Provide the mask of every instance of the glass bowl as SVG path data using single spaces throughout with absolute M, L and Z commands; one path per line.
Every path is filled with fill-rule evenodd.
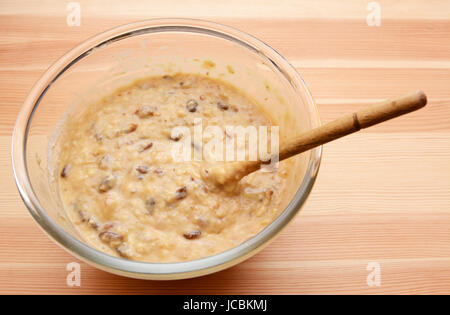
M 315 104 L 303 80 L 293 67 L 277 52 L 256 38 L 230 27 L 206 21 L 190 19 L 154 19 L 120 26 L 88 39 L 63 56 L 50 67 L 33 87 L 19 112 L 12 137 L 12 163 L 16 183 L 22 199 L 33 217 L 44 231 L 59 245 L 78 258 L 98 268 L 115 274 L 142 279 L 175 279 L 195 277 L 215 272 L 232 266 L 250 257 L 267 245 L 296 215 L 310 193 L 319 169 L 322 148 L 318 147 L 296 157 L 294 168 L 289 176 L 289 188 L 282 212 L 276 219 L 259 233 L 236 247 L 215 255 L 196 260 L 173 263 L 149 263 L 128 260 L 108 255 L 86 244 L 66 216 L 53 178 L 52 147 L 67 114 L 81 112 L 90 101 L 94 101 L 137 78 L 153 75 L 180 72 L 199 73 L 231 83 L 252 96 L 280 127 L 280 140 L 319 126 L 320 122 Z

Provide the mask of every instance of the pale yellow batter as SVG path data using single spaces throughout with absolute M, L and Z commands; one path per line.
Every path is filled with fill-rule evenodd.
M 139 261 L 158 262 L 172 262 L 196 259 L 225 251 L 245 241 L 260 231 L 279 215 L 281 208 L 282 192 L 285 187 L 289 161 L 281 163 L 277 171 L 270 173 L 256 172 L 243 179 L 234 191 L 219 190 L 203 181 L 202 173 L 209 167 L 206 161 L 175 162 L 171 154 L 171 148 L 174 142 L 182 140 L 171 132 L 174 126 L 187 126 L 193 128 L 195 118 L 202 118 L 203 128 L 209 125 L 223 126 L 228 125 L 271 125 L 270 121 L 254 102 L 239 90 L 223 82 L 203 76 L 190 74 L 178 74 L 170 76 L 152 77 L 138 81 L 89 106 L 79 120 L 68 120 L 58 142 L 60 147 L 58 171 L 61 198 L 68 214 L 84 239 L 93 246 L 109 254 Z

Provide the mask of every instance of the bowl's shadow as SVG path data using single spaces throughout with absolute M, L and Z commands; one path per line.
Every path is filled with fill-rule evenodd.
M 86 267 L 82 274 L 83 281 L 80 289 L 86 293 L 107 294 L 205 294 L 232 294 L 249 293 L 241 287 L 243 278 L 242 274 L 248 271 L 248 268 L 243 268 L 248 261 L 225 270 L 212 274 L 195 278 L 179 280 L 164 280 L 160 281 L 154 280 L 144 280 L 128 278 L 115 275 L 90 267 Z

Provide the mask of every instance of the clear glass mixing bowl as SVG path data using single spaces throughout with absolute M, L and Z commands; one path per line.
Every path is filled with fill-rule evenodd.
M 256 38 L 230 27 L 210 22 L 190 19 L 154 19 L 121 26 L 105 32 L 87 40 L 70 51 L 49 68 L 31 90 L 19 113 L 12 137 L 12 162 L 16 183 L 23 200 L 33 217 L 41 227 L 55 242 L 80 259 L 94 266 L 109 272 L 130 277 L 148 279 L 176 279 L 194 277 L 218 271 L 236 264 L 250 257 L 260 250 L 284 228 L 300 209 L 310 192 L 318 172 L 322 148 L 318 147 L 295 158 L 295 166 L 289 178 L 290 183 L 284 210 L 279 217 L 258 234 L 236 247 L 216 255 L 196 260 L 176 263 L 144 263 L 110 256 L 86 244 L 67 218 L 52 177 L 53 168 L 51 148 L 67 113 L 81 112 L 90 101 L 104 96 L 118 87 L 138 78 L 153 75 L 180 72 L 201 73 L 227 81 L 250 94 L 272 117 L 280 127 L 280 140 L 319 126 L 320 122 L 315 104 L 303 80 L 293 67 L 274 50 Z

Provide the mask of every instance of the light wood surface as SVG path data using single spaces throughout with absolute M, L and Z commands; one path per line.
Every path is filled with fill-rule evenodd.
M 205 0 L 185 1 L 81 1 L 81 27 L 66 26 L 66 1 L 0 1 L 0 183 L 0 293 L 191 293 L 299 294 L 304 293 L 450 293 L 450 1 L 378 1 L 381 7 L 381 27 L 369 27 L 366 22 L 368 1 L 283 1 L 277 0 L 253 1 L 231 0 L 214 2 Z M 422 110 L 325 145 L 320 172 L 314 190 L 302 211 L 273 243 L 248 261 L 216 274 L 195 279 L 165 282 L 135 280 L 107 274 L 81 262 L 81 287 L 66 286 L 66 264 L 78 261 L 48 239 L 29 215 L 15 187 L 10 164 L 10 136 L 19 107 L 34 83 L 50 64 L 65 52 L 86 38 L 111 27 L 146 18 L 174 16 L 204 18 L 234 26 L 263 40 L 289 59 L 304 78 L 317 102 L 324 123 L 369 104 L 416 89 L 421 89 L 428 95 L 428 105 Z M 370 262 L 379 263 L 381 273 L 381 286 L 369 287 L 366 280 L 370 272 L 366 268 Z

